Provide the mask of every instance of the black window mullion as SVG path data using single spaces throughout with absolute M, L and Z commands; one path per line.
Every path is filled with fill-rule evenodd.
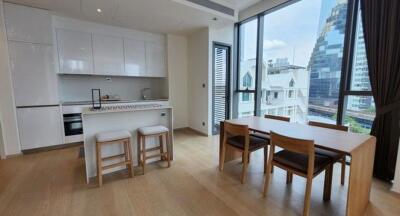
M 253 113 L 257 116 L 261 116 L 261 103 L 262 91 L 261 89 L 262 85 L 262 81 L 263 53 L 263 38 L 264 16 L 258 14 L 257 38 L 256 65 L 256 82 L 255 91 L 256 89 L 255 96 L 255 113 Z
M 349 89 L 351 80 L 350 78 L 352 70 L 352 65 L 354 53 L 354 46 L 356 29 L 358 6 L 358 0 L 348 0 L 347 18 L 345 31 L 344 46 L 342 64 L 341 78 L 339 92 L 339 97 L 337 119 L 337 124 L 342 126 L 344 118 L 344 110 L 346 105 L 345 102 L 345 96 Z

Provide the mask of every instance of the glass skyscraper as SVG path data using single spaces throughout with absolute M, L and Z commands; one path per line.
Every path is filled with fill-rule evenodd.
M 331 11 L 330 15 L 323 24 L 322 28 L 320 28 L 319 36 L 317 40 L 314 48 L 307 68 L 310 72 L 310 80 L 309 103 L 310 105 L 314 105 L 314 108 L 319 107 L 336 108 L 338 103 L 340 84 L 342 61 L 342 56 L 344 44 L 344 40 L 347 9 L 347 3 L 343 2 L 344 3 L 338 3 Z M 322 19 L 326 16 L 321 10 L 321 17 Z M 316 110 L 311 108 L 310 113 Z M 322 2 L 324 8 L 325 1 Z

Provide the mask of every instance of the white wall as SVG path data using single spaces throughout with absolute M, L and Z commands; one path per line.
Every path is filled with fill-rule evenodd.
M 191 34 L 188 38 L 188 69 L 189 73 L 188 78 L 189 89 L 188 93 L 189 113 L 189 127 L 200 132 L 204 134 L 209 134 L 208 123 L 209 125 L 209 117 L 208 108 L 209 104 L 208 95 L 208 88 L 209 82 L 208 78 L 209 68 L 208 62 L 209 58 L 209 32 L 208 28 L 204 28 Z
M 398 150 L 396 166 L 395 175 L 393 182 L 392 191 L 399 193 L 400 193 L 400 139 L 399 141 L 399 146 Z
M 59 75 L 59 93 L 61 102 L 76 101 L 91 101 L 91 89 L 97 88 L 101 89 L 101 95 L 114 95 L 116 94 L 120 96 L 122 100 L 136 100 L 141 99 L 141 90 L 144 88 L 150 88 L 151 97 L 155 99 L 168 99 L 168 91 L 164 91 L 162 87 L 164 82 L 168 80 L 164 78 L 152 78 L 130 77 L 106 76 L 75 75 Z M 109 78 L 112 80 L 107 80 Z
M 0 117 L 0 159 L 6 158 L 5 157 L 4 144 L 2 130 L 2 128 L 1 121 L 2 123 L 1 118 L 1 114 Z
M 257 14 L 265 11 L 279 5 L 289 1 L 291 0 L 264 0 L 255 4 L 244 10 L 239 12 L 239 21 L 242 21 Z
M 19 154 L 20 152 L 19 138 L 17 126 L 16 113 L 15 102 L 14 102 L 12 86 L 12 81 L 9 62 L 7 40 L 5 27 L 4 22 L 3 6 L 3 2 L 0 0 L 0 119 L 2 127 L 3 145 L 2 149 L 3 153 L 2 158 L 4 158 L 4 154 L 7 155 Z
M 183 128 L 189 126 L 188 101 L 188 51 L 187 38 L 183 36 L 171 35 L 167 35 L 167 53 L 169 85 L 169 96 L 170 102 L 174 109 L 174 128 Z

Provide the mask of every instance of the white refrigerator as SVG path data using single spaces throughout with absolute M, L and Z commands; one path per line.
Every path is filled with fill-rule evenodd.
M 24 150 L 63 144 L 63 127 L 58 96 L 57 80 L 53 56 L 53 49 L 52 45 L 30 43 L 9 41 L 9 50 L 11 71 L 13 79 L 13 84 L 15 101 L 17 108 L 17 117 L 21 149 Z

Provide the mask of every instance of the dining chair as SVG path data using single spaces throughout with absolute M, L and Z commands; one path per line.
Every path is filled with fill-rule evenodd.
M 265 116 L 264 114 L 264 118 L 270 119 L 283 121 L 288 122 L 290 122 L 290 117 L 280 116 L 274 115 L 270 115 L 266 114 Z M 256 132 L 252 133 L 251 132 L 251 137 L 252 136 L 263 139 L 267 140 L 268 144 L 270 141 L 270 136 L 271 135 L 262 133 Z M 274 169 L 274 167 L 271 168 L 271 173 L 273 173 Z M 250 154 L 249 157 L 250 159 Z
M 287 183 L 290 183 L 294 174 L 307 178 L 303 214 L 304 215 L 309 215 L 310 209 L 310 200 L 313 178 L 323 171 L 325 171 L 324 193 L 323 198 L 325 201 L 330 199 L 333 163 L 330 157 L 315 154 L 314 141 L 294 138 L 278 134 L 271 131 L 271 140 L 270 144 L 271 148 L 269 153 L 266 176 L 264 186 L 263 195 L 266 196 L 268 189 L 271 174 L 270 173 L 271 168 L 273 165 L 281 168 L 287 171 Z M 277 146 L 283 149 L 275 154 L 275 147 Z
M 264 115 L 264 118 L 270 119 L 283 121 L 288 122 L 290 122 L 290 117 L 281 116 L 273 115 Z M 270 135 L 262 133 L 256 132 L 252 133 L 251 136 L 253 136 L 264 139 L 268 140 L 270 139 Z
M 241 183 L 244 184 L 246 179 L 246 175 L 248 164 L 248 159 L 249 153 L 253 152 L 259 149 L 264 148 L 264 171 L 266 170 L 268 151 L 268 143 L 263 139 L 258 138 L 249 136 L 249 130 L 247 125 L 243 125 L 233 124 L 225 121 L 223 125 L 224 129 L 223 138 L 222 151 L 220 159 L 220 168 L 219 166 L 220 171 L 223 171 L 225 159 L 226 149 L 228 145 L 242 152 L 242 159 L 243 163 L 241 179 Z
M 315 151 L 316 154 L 323 155 L 330 157 L 334 162 L 337 162 L 341 163 L 341 185 L 344 185 L 345 179 L 346 159 L 346 155 L 342 153 L 336 152 L 331 151 L 319 148 L 316 148 Z M 330 124 L 312 121 L 307 122 L 309 125 L 319 127 L 331 129 L 343 131 L 348 131 L 348 126 Z

